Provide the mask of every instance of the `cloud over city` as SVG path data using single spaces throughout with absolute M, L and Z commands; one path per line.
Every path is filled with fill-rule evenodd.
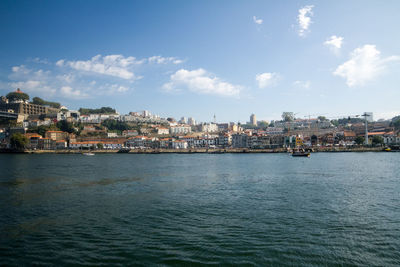
M 333 74 L 333 75 L 341 77 L 346 80 L 346 84 L 350 87 L 360 86 L 364 86 L 368 82 L 372 81 L 376 79 L 389 67 L 389 62 L 400 61 L 400 56 L 391 56 L 384 58 L 381 57 L 381 52 L 377 49 L 375 45 L 368 44 L 357 48 L 350 54 L 350 58 L 345 62 L 337 67 Z
M 170 76 L 170 81 L 163 85 L 163 89 L 166 91 L 176 91 L 189 90 L 189 91 L 201 94 L 208 94 L 224 96 L 233 97 L 238 97 L 241 90 L 241 86 L 235 85 L 224 81 L 212 74 L 201 68 L 193 70 L 180 69 Z
M 148 58 L 138 59 L 132 56 L 116 55 L 97 55 L 85 60 L 76 60 L 60 59 L 55 62 L 38 58 L 33 59 L 28 59 L 25 64 L 17 65 L 11 67 L 11 72 L 8 76 L 9 80 L 7 86 L 13 89 L 19 88 L 27 92 L 40 95 L 44 97 L 59 97 L 73 99 L 80 99 L 91 98 L 102 95 L 114 95 L 123 94 L 133 89 L 133 85 L 143 76 L 136 74 L 144 64 L 148 65 L 151 71 L 153 65 L 165 65 L 170 64 L 171 67 L 184 62 L 176 57 L 153 56 Z
M 267 87 L 276 85 L 278 81 L 280 78 L 279 74 L 275 73 L 266 72 L 266 73 L 257 74 L 255 78 L 257 82 L 259 88 L 267 88 Z

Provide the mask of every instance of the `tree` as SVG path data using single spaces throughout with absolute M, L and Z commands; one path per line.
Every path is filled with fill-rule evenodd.
M 61 104 L 57 102 L 54 102 L 46 101 L 38 97 L 34 97 L 32 100 L 33 105 L 34 104 L 41 105 L 47 105 L 54 108 L 60 108 L 61 106 Z
M 267 121 L 262 121 L 258 123 L 258 127 L 261 128 L 267 128 L 269 124 L 268 123 Z
M 383 138 L 380 136 L 373 136 L 372 140 L 372 144 L 377 145 L 383 144 L 384 142 Z
M 294 120 L 294 113 L 292 112 L 283 112 L 281 116 L 282 117 L 282 121 L 283 120 L 286 122 L 290 122 Z
M 103 144 L 101 143 L 97 143 L 97 148 L 99 149 L 103 149 Z
M 107 127 L 109 131 L 110 130 L 114 130 L 121 131 L 133 129 L 125 122 L 118 121 L 116 120 L 108 119 L 104 121 L 103 121 L 101 125 Z
M 356 144 L 360 145 L 364 143 L 365 139 L 363 138 L 365 137 L 359 136 L 355 139 Z
M 400 129 L 400 119 L 398 119 L 394 121 L 393 120 L 392 124 L 395 128 L 396 130 Z
M 32 102 L 34 104 L 41 105 L 45 105 L 45 101 L 42 99 L 38 97 L 33 97 Z
M 23 149 L 27 146 L 28 142 L 28 141 L 27 137 L 20 133 L 16 133 L 12 135 L 10 139 L 10 144 L 12 148 L 17 149 Z
M 75 131 L 75 127 L 74 129 L 73 123 L 69 122 L 65 121 L 67 120 L 63 120 L 58 122 L 57 123 L 57 127 L 62 131 L 70 133 L 74 133 Z
M 318 116 L 318 120 L 321 121 L 327 121 L 328 119 L 324 116 Z
M 17 90 L 16 92 L 11 92 L 6 95 L 6 97 L 9 101 L 24 100 L 22 101 L 29 100 L 29 95 L 25 93 L 24 93 L 18 89 Z
M 81 108 L 79 110 L 80 113 L 84 115 L 95 114 L 115 114 L 116 112 L 116 110 L 110 107 L 102 107 L 99 109 Z

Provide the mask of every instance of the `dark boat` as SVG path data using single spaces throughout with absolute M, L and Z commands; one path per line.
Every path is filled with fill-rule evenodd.
M 294 157 L 310 157 L 310 153 L 308 152 L 293 152 L 292 155 Z
M 297 150 L 293 150 L 292 152 L 292 156 L 295 157 L 310 157 L 310 152 L 306 151 L 303 149 L 299 149 Z

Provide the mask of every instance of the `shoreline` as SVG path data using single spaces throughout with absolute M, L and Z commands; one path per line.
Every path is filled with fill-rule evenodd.
M 221 154 L 228 153 L 232 154 L 241 153 L 288 153 L 287 149 L 283 148 L 271 149 L 255 149 L 237 148 L 217 149 L 198 148 L 194 149 L 132 149 L 128 151 L 114 150 L 91 150 L 91 152 L 98 154 L 111 154 L 115 153 L 122 154 L 194 154 L 198 153 L 209 154 Z M 22 151 L 6 149 L 1 149 L 0 153 L 21 154 L 81 154 L 90 151 L 88 150 L 65 149 L 55 150 L 24 150 Z M 313 148 L 312 153 L 325 152 L 331 152 L 335 153 L 340 152 L 389 152 L 384 150 L 384 148 L 380 147 L 364 148 L 366 147 L 356 148 L 345 148 L 335 147 L 333 148 Z M 389 151 L 392 152 L 400 152 L 400 151 Z

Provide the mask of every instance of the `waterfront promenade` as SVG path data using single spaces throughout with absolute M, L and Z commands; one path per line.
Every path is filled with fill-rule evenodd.
M 132 149 L 128 150 L 108 149 L 101 149 L 91 150 L 91 152 L 98 153 L 107 154 L 118 153 L 141 154 L 162 154 L 175 153 L 180 154 L 203 153 L 217 154 L 222 153 L 286 153 L 289 151 L 285 148 L 267 149 L 258 149 L 236 148 L 217 148 L 213 149 L 201 148 L 193 148 L 189 149 Z M 383 147 L 360 147 L 356 148 L 336 147 L 319 147 L 313 148 L 313 152 L 386 152 Z M 6 150 L 2 149 L 0 153 L 16 153 L 39 154 L 81 154 L 90 150 L 67 149 L 51 150 L 28 150 L 20 151 Z

